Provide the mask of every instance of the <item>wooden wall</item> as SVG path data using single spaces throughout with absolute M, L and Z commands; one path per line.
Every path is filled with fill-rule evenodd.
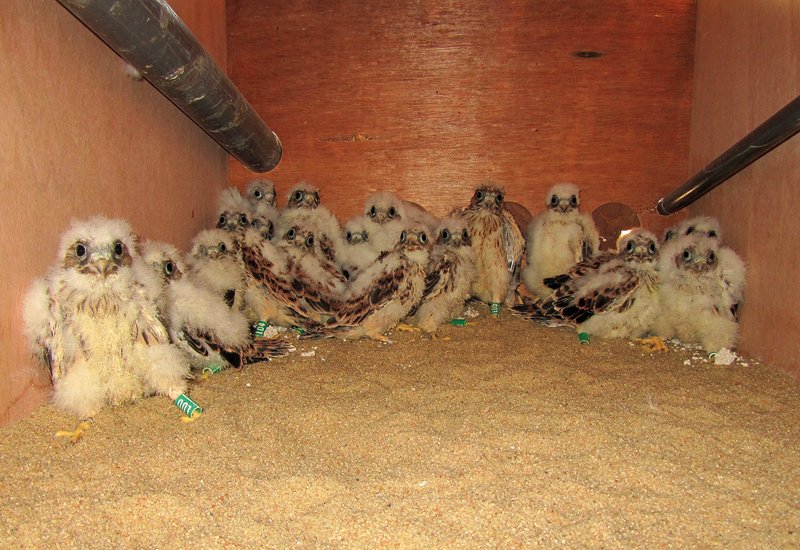
M 800 3 L 796 0 L 698 0 L 697 42 L 690 159 L 691 171 L 699 170 L 800 93 Z M 800 225 L 796 211 L 800 202 L 800 136 L 795 136 L 690 207 L 690 213 L 715 215 L 721 220 L 725 240 L 742 254 L 748 265 L 748 289 L 742 319 L 742 349 L 800 378 L 800 309 L 800 286 L 797 281 L 800 252 L 797 236 Z
M 3 0 L 0 6 L 0 103 L 4 106 L 0 121 L 0 177 L 3 197 L 0 208 L 0 425 L 23 416 L 47 399 L 50 389 L 48 375 L 29 358 L 21 332 L 21 300 L 32 278 L 41 275 L 54 260 L 59 237 L 71 218 L 102 214 L 127 218 L 143 237 L 168 240 L 184 248 L 197 230 L 213 221 L 215 197 L 227 181 L 226 153 L 148 83 L 126 78 L 121 60 L 67 11 L 53 0 Z M 226 61 L 225 0 L 206 0 L 201 4 L 186 0 L 170 0 L 173 6 L 221 64 Z
M 659 230 L 672 222 L 651 213 L 655 200 L 687 177 L 695 14 L 695 0 L 590 0 L 484 1 L 421 0 L 405 2 L 346 0 L 290 0 L 266 3 L 259 0 L 227 0 L 229 75 L 286 146 L 284 159 L 270 175 L 281 193 L 303 178 L 321 187 L 324 201 L 343 219 L 360 212 L 366 195 L 377 189 L 391 190 L 426 206 L 437 215 L 467 203 L 476 184 L 492 179 L 506 186 L 508 199 L 521 202 L 534 212 L 542 210 L 545 192 L 554 182 L 573 181 L 583 188 L 584 206 L 589 209 L 614 200 L 631 205 L 649 225 Z M 239 186 L 255 176 L 232 162 L 229 180 Z M 599 58 L 575 57 L 578 51 L 601 51 Z

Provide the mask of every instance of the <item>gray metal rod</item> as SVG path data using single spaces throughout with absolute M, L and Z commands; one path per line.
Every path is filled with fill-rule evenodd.
M 265 172 L 274 168 L 282 158 L 282 146 L 280 140 L 267 126 L 230 80 L 164 0 L 57 0 L 128 63 L 220 145 L 252 171 Z
M 695 201 L 800 131 L 800 95 L 723 153 L 679 187 L 658 201 L 657 210 L 662 215 L 669 215 L 677 212 Z

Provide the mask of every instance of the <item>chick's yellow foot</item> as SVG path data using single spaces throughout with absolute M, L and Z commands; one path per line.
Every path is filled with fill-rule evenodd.
M 91 428 L 92 424 L 92 419 L 87 419 L 81 421 L 76 428 L 72 431 L 61 430 L 56 433 L 56 437 L 69 437 L 71 442 L 71 443 L 75 444 L 82 438 L 83 434 Z
M 193 422 L 200 417 L 202 413 L 199 411 L 195 410 L 192 414 L 191 416 L 182 415 L 180 419 L 184 423 L 188 423 Z
M 418 333 L 422 331 L 420 328 L 415 326 L 403 323 L 400 323 L 395 327 L 397 330 L 407 332 Z
M 643 347 L 645 351 L 649 352 L 668 351 L 668 348 L 662 337 L 656 336 L 646 338 L 637 340 L 638 343 Z

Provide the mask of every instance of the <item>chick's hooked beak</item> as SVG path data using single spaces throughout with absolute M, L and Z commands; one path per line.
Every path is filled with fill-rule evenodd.
M 653 261 L 657 256 L 657 250 L 655 250 L 653 244 L 648 242 L 644 242 L 636 245 L 631 255 L 640 261 Z
M 407 231 L 404 245 L 406 249 L 421 249 L 429 247 L 429 239 L 424 231 L 417 232 L 411 231 Z
M 573 206 L 571 203 L 570 199 L 566 198 L 560 198 L 557 204 L 552 208 L 555 210 L 562 213 L 566 213 L 572 210 Z
M 113 255 L 110 250 L 105 250 L 91 254 L 89 262 L 90 268 L 97 274 L 107 278 L 108 275 L 116 272 L 118 265 L 113 260 Z
M 376 223 L 381 224 L 385 223 L 388 220 L 386 212 L 382 209 L 378 209 L 373 219 Z

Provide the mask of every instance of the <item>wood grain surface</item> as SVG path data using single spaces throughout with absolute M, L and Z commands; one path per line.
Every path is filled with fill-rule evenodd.
M 611 201 L 629 204 L 647 225 L 659 230 L 671 222 L 649 212 L 658 198 L 687 177 L 695 13 L 694 0 L 464 1 L 377 2 L 304 0 L 265 2 L 258 0 L 227 0 L 228 66 L 232 79 L 282 141 L 286 152 L 280 165 L 269 175 L 283 195 L 297 180 L 306 179 L 320 187 L 324 201 L 342 220 L 360 211 L 367 194 L 377 189 L 391 190 L 439 215 L 468 202 L 475 185 L 492 179 L 506 188 L 508 198 L 536 213 L 543 209 L 545 192 L 554 182 L 571 181 L 582 187 L 585 210 Z M 240 187 L 255 175 L 231 161 L 228 179 Z M 593 58 L 574 55 L 585 51 L 603 54 Z
M 692 120 L 690 165 L 692 173 L 698 171 L 797 96 L 800 90 L 800 2 L 795 0 L 760 2 L 741 0 L 702 0 L 698 12 L 697 72 Z M 712 215 L 720 218 L 724 241 L 738 251 L 748 265 L 748 288 L 741 316 L 742 350 L 760 358 L 800 379 L 800 314 L 797 305 L 800 301 L 797 273 L 800 257 L 796 233 L 800 225 L 795 211 L 800 203 L 800 136 L 795 136 L 712 191 L 689 208 L 690 215 Z

